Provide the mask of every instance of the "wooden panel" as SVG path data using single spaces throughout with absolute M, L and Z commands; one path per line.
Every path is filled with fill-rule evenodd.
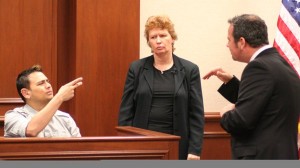
M 0 65 L 1 69 L 0 73 L 1 79 L 0 88 L 0 98 L 17 98 L 19 97 L 16 90 L 15 79 L 19 72 L 26 68 L 30 67 L 34 64 L 41 64 L 44 68 L 46 74 L 53 83 L 53 87 L 56 88 L 56 57 L 57 59 L 56 51 L 57 33 L 56 28 L 57 0 L 15 0 L 11 1 L 7 0 L 1 0 L 0 4 Z M 3 114 L 2 110 L 0 114 Z
M 0 65 L 2 69 L 0 72 L 1 79 L 0 88 L 6 88 L 0 90 L 0 99 L 16 99 L 19 97 L 15 87 L 15 78 L 20 71 L 37 63 L 42 65 L 45 73 L 51 81 L 54 91 L 64 84 L 77 77 L 82 76 L 84 79 L 84 85 L 76 91 L 76 95 L 74 99 L 64 103 L 60 109 L 70 113 L 78 124 L 83 136 L 91 136 L 106 135 L 113 131 L 115 126 L 117 125 L 118 111 L 126 75 L 130 62 L 139 58 L 139 0 L 117 0 L 113 1 L 105 0 L 20 0 L 9 1 L 5 0 L 0 0 L 0 59 L 5 60 L 9 57 L 9 61 L 1 61 Z M 0 103 L 0 117 L 7 111 L 23 104 L 16 104 L 12 102 Z
M 84 80 L 83 86 L 76 91 L 75 104 L 75 115 L 82 132 L 83 136 L 107 135 L 112 131 L 117 124 L 118 112 L 126 76 L 127 71 L 129 67 L 129 63 L 139 58 L 139 0 L 77 0 L 76 7 L 76 76 L 83 76 Z
M 204 134 L 203 147 L 201 157 L 201 159 L 206 160 L 226 160 L 231 159 L 231 158 L 230 135 L 223 130 L 220 125 L 220 117 L 219 112 L 206 112 L 205 115 L 205 121 Z
M 75 51 L 76 53 L 75 46 L 76 36 L 75 32 L 76 28 L 76 0 L 59 0 L 58 2 L 57 13 L 58 17 L 57 18 L 57 56 L 58 54 L 57 61 L 57 73 L 58 83 L 57 83 L 59 87 L 69 82 L 75 78 L 75 73 L 76 71 L 75 67 L 76 63 Z M 60 109 L 69 113 L 76 118 L 75 116 L 74 101 L 70 100 L 71 101 L 64 102 L 60 108 Z
M 231 158 L 230 136 L 229 134 L 222 132 L 205 132 L 204 135 L 203 145 L 203 149 L 201 157 L 202 160 L 230 160 Z
M 156 159 L 173 160 L 178 159 L 178 145 L 179 137 L 171 135 L 159 133 L 152 131 L 144 130 L 132 127 L 118 127 L 117 130 L 121 132 L 122 136 L 117 136 L 118 132 L 113 136 L 94 137 L 74 138 L 0 138 L 1 147 L 0 154 L 0 160 L 23 160 L 32 159 L 36 160 L 40 159 L 44 160 L 53 159 L 57 160 L 66 159 L 95 159 L 99 160 L 104 159 L 106 160 L 111 159 Z

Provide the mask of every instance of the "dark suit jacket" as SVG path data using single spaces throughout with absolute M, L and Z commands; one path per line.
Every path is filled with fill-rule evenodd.
M 223 84 L 219 90 L 220 93 L 230 101 L 235 104 L 235 109 L 225 113 L 221 119 L 221 125 L 232 137 L 232 151 L 233 159 L 298 159 L 297 144 L 297 140 L 298 132 L 297 128 L 300 110 L 300 80 L 298 75 L 280 55 L 275 48 L 270 48 L 262 52 L 244 68 L 240 82 L 235 78 L 225 85 Z
M 202 94 L 199 69 L 198 66 L 188 61 L 173 55 L 174 64 L 176 68 L 174 77 L 175 81 L 175 91 L 173 113 L 173 124 L 174 134 L 181 137 L 179 149 L 179 159 L 186 159 L 188 153 L 200 155 L 202 147 L 204 120 L 204 114 Z M 153 79 L 154 73 L 153 68 L 154 56 L 150 56 L 131 63 L 126 80 L 119 113 L 119 125 L 124 126 L 132 126 L 147 129 L 148 127 L 148 118 L 151 106 L 153 85 Z

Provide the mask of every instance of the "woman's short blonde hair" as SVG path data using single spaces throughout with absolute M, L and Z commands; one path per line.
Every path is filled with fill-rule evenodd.
M 158 15 L 156 16 L 150 16 L 146 22 L 145 27 L 144 35 L 146 39 L 148 44 L 149 40 L 149 34 L 150 30 L 154 29 L 155 28 L 166 29 L 170 34 L 173 40 L 177 40 L 177 35 L 174 28 L 174 25 L 168 16 L 162 15 Z M 173 47 L 173 52 L 175 49 L 173 45 Z

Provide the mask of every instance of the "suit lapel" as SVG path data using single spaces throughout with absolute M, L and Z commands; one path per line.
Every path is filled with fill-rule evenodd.
M 143 75 L 148 84 L 148 85 L 150 89 L 152 93 L 153 91 L 153 67 L 154 57 L 152 56 L 148 58 L 145 63 L 144 68 Z
M 176 72 L 174 76 L 175 82 L 175 95 L 177 95 L 177 93 L 183 82 L 185 75 L 184 67 L 177 56 L 173 55 L 173 60 L 176 68 Z

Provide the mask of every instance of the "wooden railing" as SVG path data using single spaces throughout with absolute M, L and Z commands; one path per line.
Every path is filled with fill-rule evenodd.
M 219 113 L 210 112 L 205 114 L 205 125 L 203 145 L 201 159 L 206 160 L 224 160 L 231 159 L 230 140 L 230 135 L 228 134 L 221 128 L 219 123 L 220 119 Z M 149 139 L 149 136 L 153 138 L 153 133 L 155 138 L 157 138 L 158 132 L 146 131 L 147 135 L 143 135 L 145 132 L 143 129 L 140 133 L 140 129 L 125 129 L 122 127 L 117 127 L 118 136 L 126 136 L 126 139 L 130 139 L 128 136 L 136 136 L 145 137 Z M 105 137 L 83 137 L 85 138 L 73 139 L 58 139 L 59 142 L 58 145 L 69 143 L 73 144 L 78 143 L 81 141 L 85 144 L 89 144 L 93 141 L 98 141 L 96 140 L 103 141 L 99 140 Z M 154 158 L 161 159 L 166 157 L 160 154 L 158 155 L 153 155 L 148 157 L 144 156 L 142 158 L 142 154 L 137 154 L 140 155 L 135 158 L 145 159 L 147 158 L 152 159 L 156 159 Z M 90 151 L 89 155 L 87 152 L 77 153 L 77 155 L 83 155 L 80 158 L 89 157 L 90 153 L 94 153 L 93 155 L 103 155 L 104 158 L 103 151 L 102 154 L 98 150 L 96 154 L 95 151 Z M 3 137 L 3 130 L 4 116 L 0 117 L 0 128 L 1 126 L 0 132 Z M 23 140 L 12 139 L 17 141 L 14 148 L 19 148 L 18 146 Z M 67 152 L 65 153 L 61 152 L 62 156 L 67 155 L 71 155 Z M 116 153 L 111 151 L 110 155 L 117 156 Z M 121 137 L 109 137 L 116 140 Z M 132 158 L 134 156 L 132 152 L 128 158 Z M 35 142 L 31 142 L 31 144 L 39 144 L 39 142 Z M 123 145 L 126 152 L 126 146 L 128 142 Z M 123 158 L 127 158 L 124 156 L 119 156 L 117 157 Z M 53 139 L 46 141 L 50 143 Z M 74 154 L 74 158 L 78 158 L 75 154 Z M 25 143 L 28 143 L 32 140 L 29 140 Z M 100 156 L 94 157 L 97 158 L 101 158 Z M 39 141 L 43 143 L 43 140 Z M 54 155 L 58 153 L 52 153 Z M 159 153 L 164 153 L 163 151 Z M 127 153 L 129 155 L 128 150 Z M 1 151 L 1 145 L 0 146 Z
M 178 159 L 178 142 L 180 138 L 177 136 L 170 135 L 142 129 L 131 127 L 116 127 L 116 136 L 85 137 L 79 138 L 6 138 L 0 137 L 0 159 L 5 160 L 49 160 L 56 159 L 54 160 L 93 159 L 101 160 L 103 159 L 107 160 L 112 159 L 153 159 L 174 160 Z

